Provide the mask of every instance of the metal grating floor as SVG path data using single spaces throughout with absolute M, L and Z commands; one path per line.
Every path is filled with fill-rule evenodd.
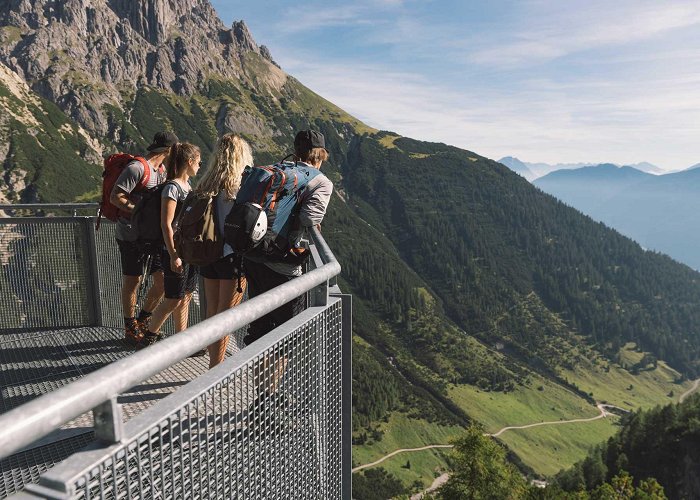
M 82 327 L 58 330 L 0 332 L 0 415 L 32 399 L 55 389 L 134 352 L 123 340 L 123 330 L 119 328 Z M 66 424 L 60 429 L 40 440 L 31 447 L 0 461 L 0 498 L 4 498 L 23 488 L 25 484 L 37 481 L 40 475 L 52 466 L 92 441 L 92 413 L 87 413 Z M 208 356 L 187 358 L 129 390 L 118 398 L 126 421 L 206 371 L 208 367 Z M 229 341 L 229 354 L 237 350 L 237 341 Z M 241 339 L 244 332 L 238 332 L 237 338 Z

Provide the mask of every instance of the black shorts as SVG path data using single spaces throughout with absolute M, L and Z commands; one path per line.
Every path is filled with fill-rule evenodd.
M 160 251 L 150 251 L 136 242 L 124 241 L 116 239 L 119 248 L 122 273 L 125 276 L 141 276 L 144 272 L 144 268 L 149 252 L 151 255 L 150 268 L 149 275 L 162 270 Z
M 307 308 L 307 294 L 302 294 L 250 324 L 247 335 L 243 339 L 247 346 L 262 337 L 278 326 L 284 323 Z M 252 298 L 266 292 L 295 278 L 294 276 L 288 276 L 275 272 L 264 264 L 253 262 L 247 259 L 243 262 L 248 284 L 248 296 Z
M 241 258 L 235 254 L 231 254 L 210 264 L 200 267 L 200 272 L 201 276 L 207 279 L 222 280 L 233 280 L 238 278 L 238 270 L 241 264 Z
M 170 257 L 168 251 L 163 248 L 161 254 L 161 261 L 163 266 L 164 282 L 164 294 L 165 298 L 174 299 L 180 299 L 184 298 L 186 294 L 191 293 L 197 288 L 197 281 L 198 275 L 196 266 L 183 263 L 183 273 L 175 273 L 170 266 Z

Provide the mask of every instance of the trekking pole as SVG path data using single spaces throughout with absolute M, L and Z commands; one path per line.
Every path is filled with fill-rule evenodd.
M 149 277 L 153 257 L 150 252 L 146 253 L 142 269 L 143 271 L 137 295 L 137 305 L 139 308 L 143 308 L 143 303 L 145 300 L 145 292 L 147 285 L 147 281 Z

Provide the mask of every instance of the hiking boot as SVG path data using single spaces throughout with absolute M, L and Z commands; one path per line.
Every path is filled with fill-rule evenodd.
M 137 323 L 136 322 L 125 325 L 125 340 L 129 345 L 138 349 L 144 347 L 144 335 L 143 331 L 139 328 Z
M 143 332 L 147 332 L 149 329 L 150 322 L 151 318 L 151 314 L 147 316 L 140 317 L 142 316 L 140 316 L 136 318 L 136 322 L 139 329 Z
M 144 347 L 153 345 L 157 342 L 161 341 L 163 339 L 163 335 L 159 333 L 155 333 L 148 331 L 146 331 L 145 336 L 144 334 L 143 341 Z

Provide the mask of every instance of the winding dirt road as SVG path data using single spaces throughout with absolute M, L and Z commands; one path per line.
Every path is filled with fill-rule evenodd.
M 604 418 L 612 414 L 605 409 L 608 408 L 612 408 L 615 406 L 603 404 L 598 404 L 597 407 L 600 412 L 600 414 L 594 417 L 583 419 L 578 419 L 554 421 L 542 422 L 520 426 L 511 426 L 505 427 L 493 434 L 485 434 L 493 437 L 497 437 L 508 430 L 523 429 L 547 425 L 556 425 L 580 422 L 588 422 Z
M 511 426 L 505 427 L 493 434 L 485 433 L 486 436 L 497 437 L 508 430 L 523 429 L 546 425 L 555 425 L 580 422 L 588 422 L 604 418 L 613 414 L 607 411 L 606 408 L 617 408 L 623 411 L 628 411 L 611 405 L 603 404 L 598 404 L 597 407 L 600 412 L 599 416 L 583 419 L 577 419 L 556 421 L 542 422 L 521 426 Z M 400 453 L 421 451 L 438 448 L 452 448 L 452 445 L 436 444 L 417 448 L 402 449 L 396 450 L 371 463 L 358 466 L 352 469 L 352 473 L 375 466 L 392 457 Z
M 353 473 L 364 469 L 372 467 L 379 464 L 388 459 L 398 454 L 406 452 L 411 452 L 422 451 L 430 449 L 439 448 L 452 448 L 452 445 L 441 445 L 428 445 L 420 448 L 402 449 L 397 450 L 388 454 L 376 461 L 368 464 L 358 466 L 352 469 Z
M 693 393 L 693 392 L 697 391 L 700 386 L 700 379 L 697 379 L 689 390 L 682 394 L 679 398 L 679 402 L 682 403 L 686 397 Z

